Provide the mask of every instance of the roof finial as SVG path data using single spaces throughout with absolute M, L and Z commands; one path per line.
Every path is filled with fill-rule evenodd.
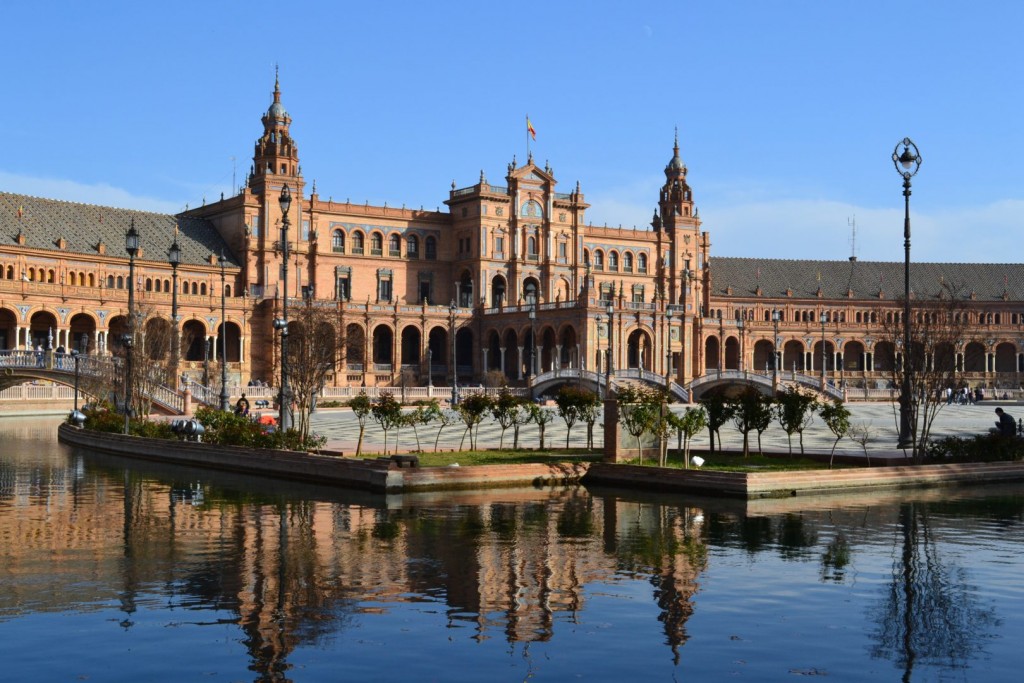
M 675 126 L 674 148 L 677 153 L 678 153 L 678 126 Z
M 274 98 L 274 103 L 280 103 L 280 98 L 279 75 L 279 67 L 277 63 L 275 63 L 275 75 Z

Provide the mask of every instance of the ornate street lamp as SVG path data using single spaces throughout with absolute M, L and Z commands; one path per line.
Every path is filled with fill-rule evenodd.
M 774 330 L 773 347 L 773 361 L 772 365 L 773 377 L 773 385 L 777 385 L 778 381 L 778 373 L 780 361 L 779 343 L 780 343 L 779 335 L 780 311 L 774 308 L 771 315 Z
M 824 390 L 826 379 L 826 327 L 825 329 L 827 318 L 824 312 L 820 314 L 820 321 L 822 329 L 822 340 L 821 363 L 821 382 L 822 390 Z
M 611 377 L 613 370 L 613 325 L 614 311 L 613 300 L 609 299 L 606 307 L 606 311 L 608 318 L 608 348 L 606 351 L 606 361 L 605 365 L 606 377 L 605 385 L 607 398 L 612 397 Z
M 911 360 L 910 272 L 911 232 L 909 205 L 911 193 L 911 179 L 919 170 L 922 160 L 917 147 L 909 138 L 905 138 L 895 146 L 892 158 L 896 169 L 903 179 L 903 194 L 905 199 L 904 244 L 905 249 L 904 288 L 904 352 L 903 375 L 899 399 L 900 409 L 900 430 L 898 448 L 913 447 L 914 441 L 911 422 L 912 408 L 912 382 L 913 364 Z
M 74 410 L 77 414 L 79 405 L 79 358 L 80 354 L 77 349 L 71 349 L 71 353 L 74 363 L 74 371 L 75 375 L 74 386 Z
M 177 270 L 181 260 L 181 250 L 177 240 L 177 228 L 174 240 L 168 251 L 168 261 L 172 269 L 172 309 L 171 372 L 175 382 L 173 386 L 177 386 L 180 351 L 180 332 L 178 310 L 178 275 Z
M 227 388 L 227 338 L 226 315 L 226 261 L 222 248 L 218 261 L 221 273 L 221 328 L 220 332 L 221 340 L 221 375 L 220 408 L 223 411 L 230 411 L 229 396 Z
M 125 349 L 124 407 L 125 420 L 124 425 L 124 434 L 129 435 L 132 398 L 132 352 L 136 324 L 134 308 L 135 258 L 140 248 L 140 236 L 134 225 L 134 218 L 132 218 L 126 236 L 126 251 L 129 257 L 128 306 L 128 333 L 122 338 Z
M 292 427 L 291 410 L 291 394 L 288 384 L 288 362 L 287 358 L 288 324 L 287 306 L 288 296 L 288 228 L 290 224 L 289 212 L 292 200 L 288 186 L 284 184 L 279 199 L 279 204 L 282 214 L 282 233 L 281 238 L 282 260 L 282 318 L 274 320 L 274 328 L 280 330 L 281 334 L 280 354 L 281 358 L 281 384 L 279 394 L 279 426 L 282 431 L 286 431 Z
M 536 293 L 529 299 L 529 311 L 528 316 L 530 321 L 531 333 L 530 358 L 529 375 L 531 382 L 537 371 L 536 357 L 537 353 L 537 346 L 535 334 L 536 306 Z
M 672 352 L 671 348 L 672 342 L 671 336 L 672 326 L 672 321 L 674 313 L 672 310 L 666 310 L 666 356 L 665 379 L 665 384 L 666 394 L 670 393 L 671 386 Z
M 457 305 L 455 299 L 452 299 L 449 306 L 450 312 L 450 324 L 452 344 L 451 354 L 452 376 L 452 392 L 451 405 L 457 405 L 459 399 L 458 395 L 457 372 L 457 352 L 456 341 L 455 318 L 457 310 Z
M 601 362 L 600 358 L 601 354 L 600 343 L 600 331 L 603 318 L 599 313 L 596 317 L 596 337 L 598 356 L 598 366 L 596 369 L 597 373 L 596 377 L 599 378 L 601 368 L 600 366 Z M 599 380 L 597 381 L 599 393 L 599 398 L 603 400 L 604 396 L 604 391 Z M 582 374 L 582 368 L 581 370 L 581 376 Z
M 427 355 L 428 357 L 428 390 L 432 390 L 433 386 L 432 381 L 432 350 L 429 346 L 429 341 L 428 343 Z M 429 397 L 432 394 L 428 394 Z

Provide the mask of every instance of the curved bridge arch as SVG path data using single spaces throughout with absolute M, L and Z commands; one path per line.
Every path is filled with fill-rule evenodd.
M 530 381 L 530 391 L 532 396 L 536 397 L 564 384 L 580 384 L 598 393 L 603 389 L 607 396 L 606 378 L 604 374 L 586 370 L 582 371 L 576 368 L 566 368 L 544 372 L 538 375 Z M 613 390 L 620 386 L 620 380 L 638 381 L 653 388 L 664 389 L 664 377 L 645 370 L 639 370 L 634 368 L 611 374 L 611 384 Z M 670 382 L 670 394 L 681 402 L 689 402 L 689 391 L 675 382 Z
M 695 397 L 702 395 L 713 388 L 724 387 L 735 387 L 739 386 L 752 387 L 767 395 L 774 395 L 775 389 L 771 376 L 755 372 L 736 370 L 725 370 L 720 372 L 714 372 L 695 379 L 688 385 Z M 811 389 L 836 399 L 845 399 L 844 394 L 841 389 L 826 383 L 823 392 L 820 378 L 793 372 L 795 373 L 779 373 L 779 389 L 789 385 L 795 385 Z

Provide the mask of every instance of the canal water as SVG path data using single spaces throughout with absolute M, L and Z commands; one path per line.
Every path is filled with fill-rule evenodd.
M 0 419 L 0 655 L 4 680 L 31 681 L 643 681 L 792 681 L 795 676 L 822 676 L 839 681 L 1019 681 L 1024 609 L 1024 487 L 976 489 L 745 502 L 574 488 L 382 496 L 134 461 L 70 449 L 56 443 L 54 419 Z

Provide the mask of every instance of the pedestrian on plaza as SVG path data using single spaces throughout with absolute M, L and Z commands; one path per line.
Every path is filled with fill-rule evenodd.
M 44 352 L 41 344 L 37 345 L 35 352 L 36 367 L 41 368 L 45 367 L 44 356 Z
M 990 429 L 990 433 L 1006 437 L 1012 437 L 1016 435 L 1017 431 L 1017 423 L 1013 418 L 1000 407 L 996 407 L 995 412 L 999 419 L 995 422 L 996 427 Z
M 241 396 L 236 403 L 235 410 L 236 415 L 248 416 L 250 408 L 249 402 L 246 397 L 245 393 L 242 393 Z

